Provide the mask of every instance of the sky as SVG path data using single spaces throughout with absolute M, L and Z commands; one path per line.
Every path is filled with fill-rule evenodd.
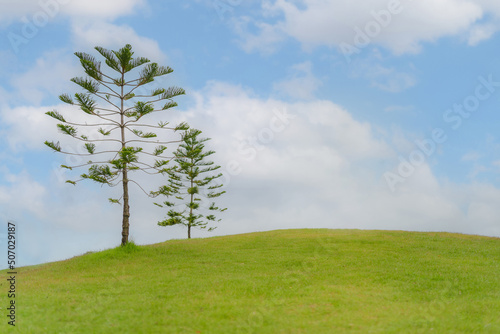
M 75 52 L 86 52 L 99 58 L 95 46 L 116 50 L 130 43 L 136 55 L 175 69 L 172 73 L 155 81 L 155 87 L 180 86 L 187 94 L 176 98 L 178 106 L 161 116 L 173 123 L 185 121 L 211 139 L 206 145 L 217 152 L 211 159 L 221 167 L 225 193 L 216 203 L 228 208 L 214 232 L 193 230 L 194 238 L 290 228 L 368 229 L 453 232 L 500 237 L 500 33 L 500 2 L 492 0 L 348 0 L 197 0 L 175 1 L 145 0 L 1 0 L 0 25 L 0 210 L 2 254 L 6 253 L 7 221 L 16 222 L 18 265 L 28 265 L 60 260 L 85 253 L 118 246 L 121 239 L 121 206 L 107 202 L 120 191 L 87 182 L 74 186 L 64 182 L 86 171 L 82 169 L 70 171 L 58 167 L 72 161 L 52 151 L 42 143 L 59 138 L 55 121 L 44 113 L 54 109 L 65 115 L 78 115 L 78 110 L 60 102 L 59 94 L 79 92 L 70 79 L 84 74 Z M 158 207 L 137 187 L 131 186 L 131 239 L 142 245 L 187 237 L 183 226 L 161 227 L 156 224 L 165 217 L 166 210 Z M 136 173 L 135 179 L 147 189 L 153 189 L 166 180 Z M 61 144 L 73 149 L 77 144 L 68 137 L 61 139 Z

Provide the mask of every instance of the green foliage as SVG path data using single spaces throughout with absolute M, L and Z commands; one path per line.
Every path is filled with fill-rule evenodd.
M 162 108 L 164 110 L 170 109 L 170 108 L 178 106 L 177 105 L 177 103 L 173 101 L 170 101 L 166 103 Z
M 119 63 L 120 67 L 125 73 L 131 70 L 133 67 L 131 62 L 133 54 L 131 45 L 127 44 L 124 48 L 122 48 L 118 51 L 113 51 L 113 52 L 117 59 Z M 148 62 L 150 61 L 145 61 Z
M 158 127 L 160 128 L 164 128 L 170 123 L 168 122 L 158 122 Z
M 153 155 L 158 156 L 162 154 L 167 148 L 166 146 L 161 145 L 156 147 L 153 153 Z
M 165 92 L 167 91 L 163 88 L 158 88 L 156 89 L 151 92 L 151 96 L 156 96 L 164 93 Z
M 85 73 L 90 77 L 98 81 L 102 81 L 102 73 L 100 67 L 101 63 L 99 62 L 92 56 L 82 52 L 76 52 L 75 54 L 80 60 L 81 64 L 84 69 Z
M 116 172 L 112 172 L 109 166 L 107 165 L 92 165 L 89 169 L 88 174 L 83 174 L 81 175 L 82 179 L 89 179 L 99 183 L 111 185 L 113 179 L 116 175 Z
M 56 111 L 48 111 L 50 112 L 46 112 L 46 115 L 50 116 L 62 122 L 66 122 L 64 118 L 61 114 Z
M 118 249 L 117 247 L 117 251 L 128 253 L 136 253 L 140 251 L 141 251 L 141 247 L 137 245 L 136 245 L 134 241 L 128 241 L 125 245 L 121 245 Z
M 61 124 L 57 124 L 57 126 L 59 129 L 61 133 L 74 137 L 76 137 L 77 133 L 77 131 L 75 127 L 69 125 Z
M 80 106 L 81 110 L 90 115 L 94 114 L 96 104 L 95 100 L 92 99 L 91 94 L 81 93 L 77 93 L 74 95 L 78 105 Z
M 183 122 L 181 123 L 175 127 L 175 131 L 185 131 L 189 129 L 189 125 L 187 123 Z
M 88 78 L 84 78 L 76 77 L 77 78 L 73 78 L 70 80 L 83 88 L 90 93 L 97 93 L 99 89 L 99 83 L 94 80 Z
M 208 190 L 207 198 L 215 198 L 221 196 L 226 191 L 215 192 L 210 189 L 218 189 L 224 185 L 212 183 L 223 175 L 212 173 L 221 167 L 216 165 L 211 161 L 205 159 L 216 152 L 212 151 L 206 151 L 204 143 L 209 140 L 208 138 L 200 139 L 197 137 L 201 134 L 201 130 L 191 129 L 185 131 L 183 135 L 183 141 L 174 153 L 174 162 L 177 164 L 173 167 L 164 169 L 163 173 L 168 176 L 168 184 L 160 187 L 153 195 L 161 195 L 177 199 L 184 208 L 180 209 L 173 208 L 167 212 L 167 218 L 159 222 L 158 225 L 163 226 L 170 226 L 180 224 L 184 225 L 188 227 L 188 239 L 191 235 L 190 231 L 192 227 L 207 228 L 209 221 L 213 222 L 218 221 L 213 213 L 214 212 L 222 212 L 227 209 L 221 209 L 215 206 L 215 203 L 211 203 L 207 210 L 212 213 L 208 214 L 200 213 L 200 203 L 202 199 L 200 195 L 201 190 Z M 167 201 L 163 204 L 169 207 L 175 207 L 175 204 Z M 213 226 L 208 230 L 214 230 Z
M 111 202 L 109 203 L 120 204 L 119 200 L 118 199 L 108 198 L 108 201 Z
M 100 128 L 99 127 L 98 132 L 104 136 L 109 136 L 111 133 L 111 131 L 105 131 L 104 129 Z
M 95 153 L 95 149 L 96 145 L 92 143 L 85 143 L 85 147 L 87 150 L 89 154 L 93 154 Z
M 61 152 L 61 148 L 59 142 L 56 143 L 52 142 L 45 141 L 44 144 L 54 150 L 54 151 Z
M 133 111 L 126 112 L 124 116 L 130 117 L 134 117 L 136 121 L 140 119 L 142 117 L 153 112 L 154 111 L 154 107 L 152 103 L 151 102 L 147 102 L 137 101 L 133 109 Z
M 124 163 L 129 164 L 138 161 L 138 158 L 137 153 L 141 152 L 144 149 L 140 147 L 124 147 L 119 153 L 121 159 Z
M 174 97 L 185 94 L 185 90 L 181 88 L 177 87 L 169 87 L 166 91 L 165 90 L 161 96 L 161 99 L 171 99 Z
M 72 98 L 67 94 L 63 94 L 59 96 L 59 98 L 62 102 L 73 105 L 74 103 Z
M 141 58 L 137 58 L 133 59 L 127 64 L 125 68 L 125 72 L 128 72 L 133 69 L 149 62 L 150 62 L 150 60 L 146 58 L 142 57 Z
M 126 100 L 124 101 L 129 100 L 135 97 L 135 93 L 130 93 L 126 95 L 125 94 L 124 100 Z
M 105 62 L 109 67 L 117 72 L 120 72 L 121 70 L 118 64 L 118 60 L 115 56 L 113 52 L 102 47 L 98 46 L 94 48 L 106 59 Z
M 163 167 L 163 166 L 167 165 L 169 161 L 167 160 L 155 160 L 154 166 L 157 168 Z
M 143 131 L 135 129 L 132 130 L 135 135 L 141 138 L 154 138 L 158 136 L 156 134 L 151 132 L 145 133 Z
M 158 76 L 162 76 L 170 73 L 174 71 L 169 67 L 159 66 L 155 63 L 151 63 L 144 67 L 140 74 L 139 85 L 143 85 L 148 83 L 154 81 L 154 78 Z M 181 93 L 177 95 L 180 95 L 185 93 Z

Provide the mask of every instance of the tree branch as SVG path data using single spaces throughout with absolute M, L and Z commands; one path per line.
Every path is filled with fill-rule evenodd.
M 138 186 L 147 196 L 151 198 L 151 195 L 146 192 L 142 187 L 143 186 L 141 186 L 135 181 L 131 179 L 128 180 L 131 182 L 132 182 Z
M 136 139 L 132 140 L 125 141 L 126 145 L 127 144 L 131 142 L 141 142 L 151 144 L 170 144 L 175 143 L 182 142 L 182 140 L 172 141 L 162 142 L 158 141 L 154 141 L 138 140 L 139 139 L 135 140 Z

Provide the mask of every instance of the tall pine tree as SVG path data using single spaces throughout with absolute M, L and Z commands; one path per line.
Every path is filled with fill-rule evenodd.
M 122 235 L 121 246 L 128 244 L 130 219 L 129 192 L 129 183 L 139 184 L 131 178 L 131 172 L 138 171 L 154 174 L 164 169 L 169 159 L 163 155 L 166 149 L 166 145 L 180 140 L 167 140 L 168 136 L 163 133 L 161 139 L 156 132 L 167 131 L 188 130 L 187 124 L 183 123 L 170 128 L 167 122 L 160 121 L 156 124 L 146 121 L 148 115 L 168 110 L 178 105 L 172 98 L 186 93 L 183 89 L 177 87 L 146 89 L 155 79 L 173 72 L 170 67 L 161 66 L 143 57 L 135 57 L 130 44 L 117 51 L 110 50 L 100 47 L 94 48 L 102 56 L 107 67 L 103 70 L 101 61 L 86 53 L 80 52 L 75 53 L 79 60 L 87 77 L 76 77 L 70 80 L 83 89 L 83 93 L 77 93 L 72 96 L 64 94 L 59 97 L 61 101 L 79 108 L 83 113 L 85 121 L 71 121 L 55 110 L 45 113 L 60 122 L 57 126 L 62 133 L 71 137 L 82 144 L 84 153 L 77 153 L 62 149 L 59 143 L 46 141 L 45 144 L 55 151 L 84 158 L 86 162 L 73 166 L 61 165 L 65 168 L 87 167 L 89 172 L 81 174 L 81 178 L 75 181 L 65 181 L 73 184 L 86 179 L 111 186 L 122 185 L 122 196 L 118 199 L 108 199 L 115 204 L 123 200 Z M 79 127 L 89 130 L 83 134 L 79 133 Z

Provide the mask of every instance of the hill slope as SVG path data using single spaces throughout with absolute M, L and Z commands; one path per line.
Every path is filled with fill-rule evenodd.
M 317 230 L 282 230 L 204 239 L 176 240 L 154 245 L 113 249 L 81 256 L 64 261 L 18 269 L 17 326 L 10 329 L 4 314 L 0 328 L 22 333 L 429 333 L 500 333 L 500 239 L 442 233 L 415 233 L 391 231 Z M 8 282 L 2 278 L 0 304 L 6 315 Z

